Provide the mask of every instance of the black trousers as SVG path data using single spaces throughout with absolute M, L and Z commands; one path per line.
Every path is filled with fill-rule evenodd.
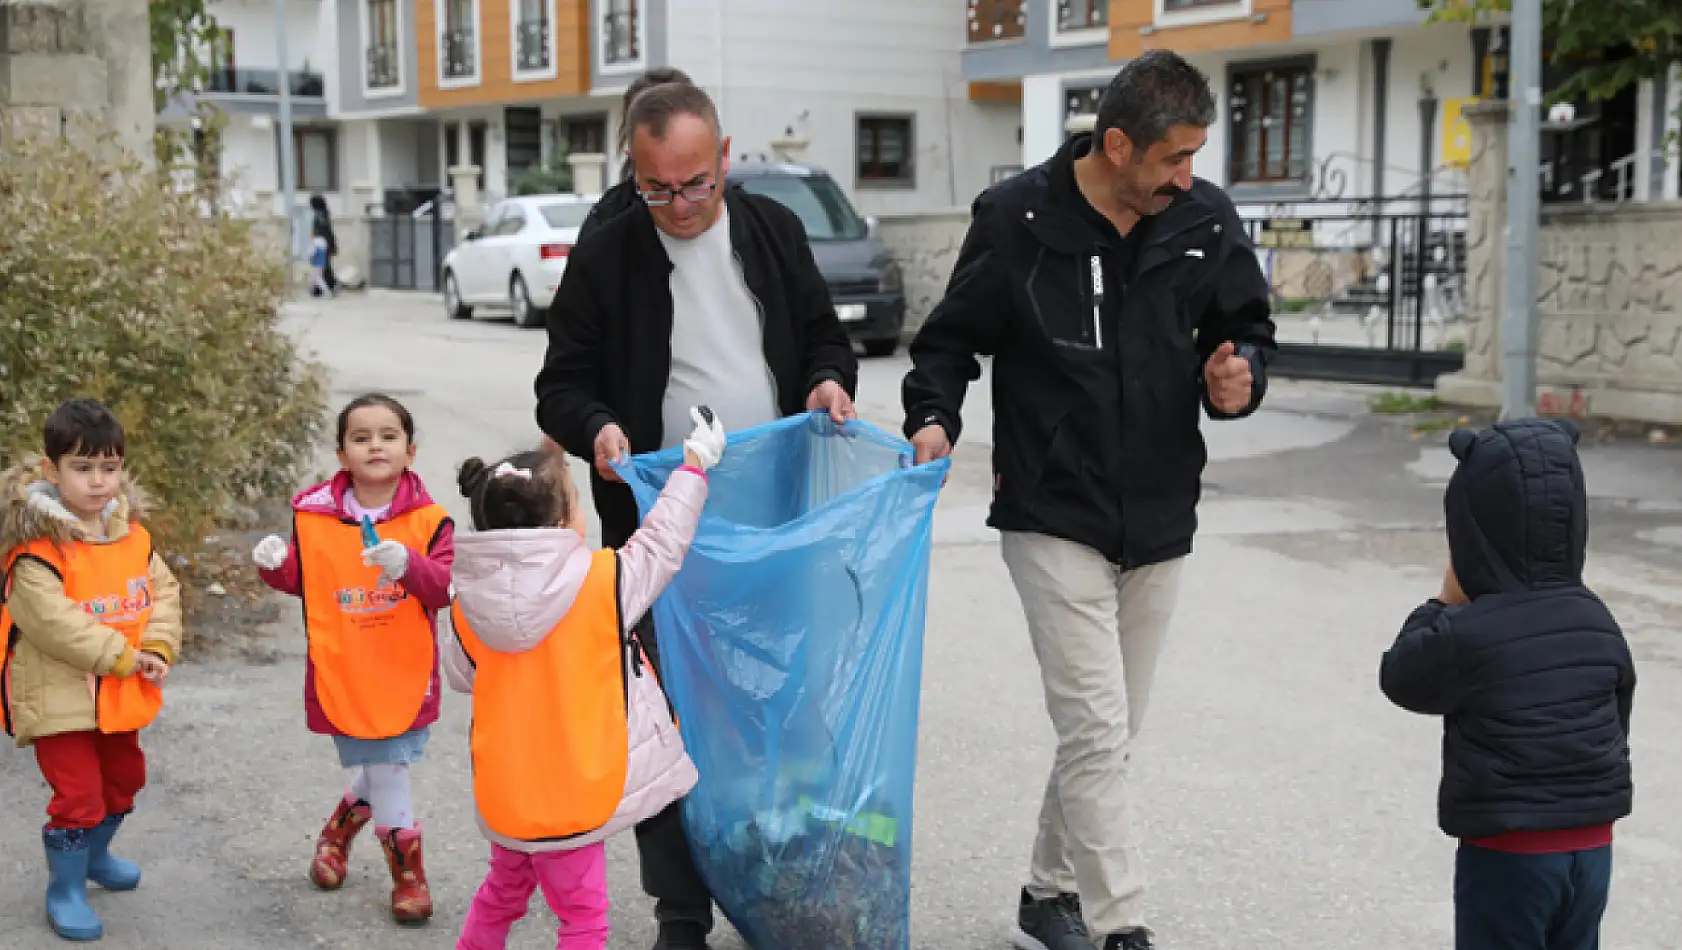
M 1612 846 L 1568 853 L 1533 855 L 1503 853 L 1462 843 L 1457 854 L 1454 888 L 1457 950 L 1598 950 L 1600 923 L 1607 904 L 1612 873 Z
M 680 800 L 635 828 L 643 890 L 656 900 L 656 918 L 660 923 L 677 922 L 694 922 L 710 933 L 714 923 L 710 893 L 694 862 L 684 830 Z M 661 669 L 658 646 L 652 616 L 645 616 L 635 629 L 658 678 Z

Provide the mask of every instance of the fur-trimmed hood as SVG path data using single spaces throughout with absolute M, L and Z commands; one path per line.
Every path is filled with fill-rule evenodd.
M 122 478 L 117 495 L 108 505 L 105 513 L 106 539 L 88 539 L 80 521 L 64 505 L 56 488 L 41 475 L 40 457 L 28 457 L 19 465 L 0 474 L 0 555 L 27 542 L 45 538 L 59 544 L 75 540 L 113 542 L 127 535 L 130 522 L 144 516 L 149 506 L 145 492 L 125 474 Z

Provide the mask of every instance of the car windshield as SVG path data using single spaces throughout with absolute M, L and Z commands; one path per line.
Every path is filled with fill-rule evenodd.
M 782 174 L 745 175 L 738 181 L 746 190 L 778 201 L 793 211 L 802 222 L 810 241 L 846 241 L 863 239 L 866 235 L 866 227 L 833 180 L 826 176 L 801 176 Z
M 539 210 L 550 227 L 558 229 L 580 228 L 593 205 L 582 202 L 543 204 Z

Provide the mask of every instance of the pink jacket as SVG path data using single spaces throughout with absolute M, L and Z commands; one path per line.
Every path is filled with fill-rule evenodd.
M 456 601 L 474 632 L 488 648 L 505 653 L 527 652 L 542 642 L 570 610 L 591 567 L 592 552 L 577 530 L 555 528 L 472 532 L 461 536 L 453 574 Z M 488 839 L 508 849 L 530 853 L 578 848 L 604 839 L 654 815 L 689 792 L 699 778 L 670 715 L 666 698 L 644 659 L 644 675 L 628 678 L 628 764 L 625 793 L 613 818 L 597 832 L 560 842 L 537 843 L 508 839 L 493 832 L 480 816 L 480 829 Z M 638 623 L 680 568 L 695 532 L 707 494 L 706 476 L 686 467 L 673 473 L 661 497 L 640 527 L 618 551 L 620 616 L 626 633 Z M 450 685 L 460 692 L 472 692 L 475 669 L 452 629 L 448 610 L 441 615 L 439 635 L 442 664 Z
M 428 552 L 410 551 L 408 567 L 399 582 L 425 608 L 429 621 L 436 632 L 438 612 L 449 606 L 450 573 L 455 553 L 453 522 L 446 518 Z M 340 471 L 330 480 L 302 491 L 291 500 L 294 512 L 319 513 L 348 519 L 344 498 L 351 486 L 348 472 Z M 275 570 L 258 569 L 261 578 L 280 593 L 302 596 L 302 575 L 294 530 L 285 562 Z M 386 519 L 397 517 L 434 503 L 418 475 L 408 471 L 402 478 Z M 304 696 L 308 729 L 317 734 L 342 735 L 323 712 L 317 696 L 313 663 L 307 660 Z M 433 679 L 411 730 L 430 725 L 438 720 L 441 690 L 435 652 Z

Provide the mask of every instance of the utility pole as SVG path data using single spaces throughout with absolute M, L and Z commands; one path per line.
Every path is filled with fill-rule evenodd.
M 289 60 L 287 42 L 286 0 L 275 0 L 278 74 L 280 161 L 280 179 L 286 224 L 286 258 L 289 265 L 297 258 L 298 238 L 296 227 L 296 201 L 294 141 L 291 108 Z
M 1505 420 L 1535 415 L 1538 318 L 1535 288 L 1539 223 L 1539 128 L 1542 99 L 1542 0 L 1513 0 L 1508 48 L 1510 59 L 1505 291 L 1505 306 L 1500 335 L 1503 353 L 1503 401 L 1501 413 Z

